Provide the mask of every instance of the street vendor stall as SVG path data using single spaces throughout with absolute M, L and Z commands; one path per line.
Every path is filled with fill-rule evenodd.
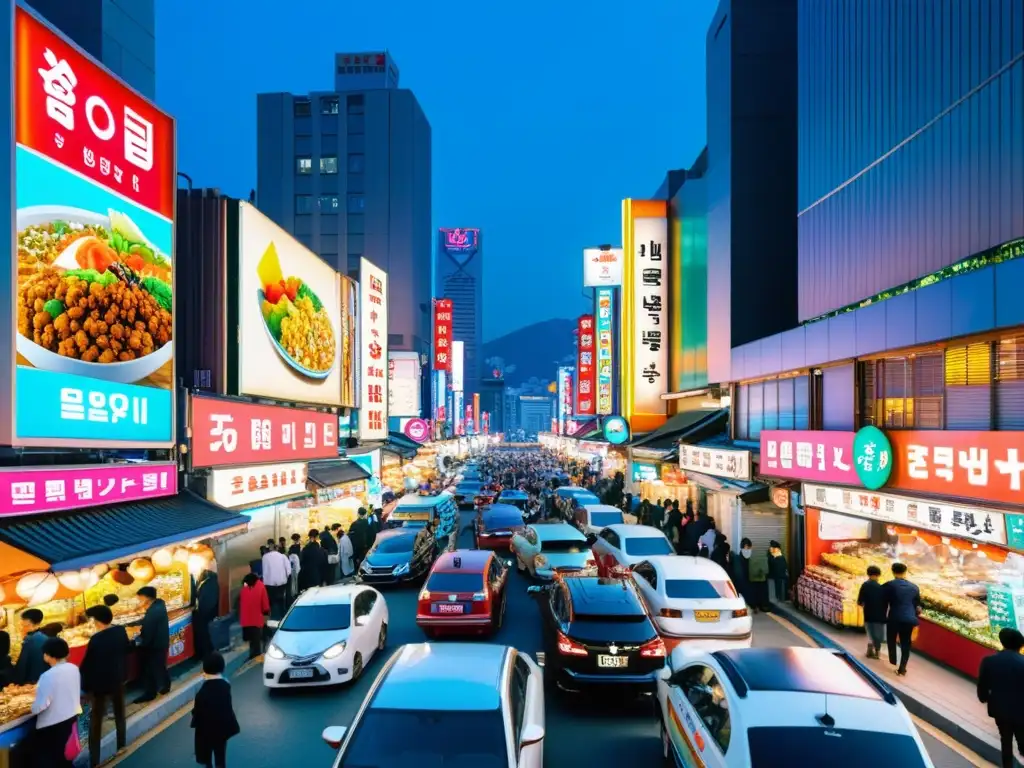
M 311 495 L 288 503 L 279 517 L 280 536 L 290 537 L 291 533 L 297 533 L 304 538 L 311 529 L 322 530 L 338 523 L 347 531 L 355 520 L 360 507 L 369 508 L 369 473 L 355 462 L 343 460 L 309 464 L 308 481 L 311 491 Z

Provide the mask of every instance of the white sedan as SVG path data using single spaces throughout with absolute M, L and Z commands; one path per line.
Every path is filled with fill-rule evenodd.
M 624 515 L 621 510 L 616 507 L 604 504 L 586 504 L 575 509 L 573 524 L 585 534 L 597 534 L 604 528 L 611 525 L 625 523 L 636 524 L 636 517 L 628 514 Z
M 309 589 L 302 593 L 279 623 L 264 656 L 263 670 L 265 686 L 272 689 L 330 685 L 357 679 L 374 654 L 385 647 L 388 627 L 388 609 L 383 596 L 375 589 L 362 585 L 336 585 Z
M 332 726 L 325 729 L 322 738 L 337 751 L 335 766 L 450 766 L 454 768 L 542 768 L 545 724 L 543 672 L 529 656 L 507 646 L 473 643 L 422 643 L 402 646 L 384 665 L 350 727 Z
M 729 647 L 750 647 L 752 637 L 752 618 L 743 597 L 739 595 L 725 569 L 704 557 L 674 556 L 651 557 L 633 566 L 632 576 L 662 637 L 685 640 L 687 645 L 715 649 Z
M 676 554 L 673 546 L 660 529 L 648 526 L 625 524 L 615 524 L 603 528 L 594 541 L 592 547 L 600 575 L 605 576 L 616 567 L 628 568 L 650 557 Z

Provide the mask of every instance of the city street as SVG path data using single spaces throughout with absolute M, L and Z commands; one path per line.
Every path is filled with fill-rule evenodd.
M 391 619 L 387 652 L 375 658 L 360 681 L 351 687 L 289 691 L 271 698 L 263 687 L 258 664 L 245 667 L 233 680 L 234 705 L 243 733 L 229 743 L 229 763 L 234 766 L 302 765 L 306 768 L 329 768 L 334 754 L 319 738 L 326 725 L 350 723 L 384 660 L 399 644 L 424 641 L 414 621 L 416 590 L 385 591 Z M 544 758 L 547 766 L 611 766 L 660 764 L 661 746 L 658 728 L 649 702 L 629 705 L 561 697 L 553 701 L 547 700 L 547 733 Z M 183 768 L 196 765 L 187 710 L 180 718 L 134 747 L 128 754 L 112 763 L 126 768 Z M 540 649 L 540 631 L 536 608 L 526 592 L 526 581 L 513 571 L 504 627 L 491 642 L 508 644 L 532 654 Z M 796 630 L 768 615 L 755 616 L 754 643 L 761 646 L 809 645 L 806 639 Z M 922 736 L 937 768 L 965 768 L 986 763 L 970 761 L 922 730 Z M 461 538 L 462 546 L 471 546 L 468 531 Z M 453 738 L 458 734 L 439 734 L 439 738 Z

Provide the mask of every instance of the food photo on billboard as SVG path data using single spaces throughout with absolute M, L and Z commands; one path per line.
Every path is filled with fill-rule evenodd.
M 358 394 L 356 372 L 358 361 L 358 306 L 359 286 L 356 281 L 346 276 L 341 276 L 340 294 L 341 312 L 342 387 L 341 405 L 352 409 L 358 405 Z
M 302 403 L 333 406 L 342 405 L 343 381 L 353 367 L 352 357 L 344 358 L 340 278 L 334 269 L 250 204 L 241 201 L 238 210 L 238 394 Z
M 14 398 L 6 399 L 0 421 L 8 426 L 3 437 L 8 444 L 80 447 L 166 447 L 173 444 L 174 384 L 173 322 L 174 312 L 174 222 L 176 186 L 174 121 L 25 9 L 14 10 L 13 182 L 15 247 L 9 274 L 13 314 L 6 360 L 12 365 Z

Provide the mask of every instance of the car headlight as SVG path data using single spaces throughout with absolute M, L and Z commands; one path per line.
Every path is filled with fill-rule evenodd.
M 285 658 L 285 654 L 278 647 L 271 643 L 266 650 L 266 655 L 273 659 L 280 660 Z
M 364 559 L 360 566 L 360 570 L 369 573 L 371 569 L 371 565 L 370 565 L 369 561 Z
M 335 658 L 343 653 L 346 647 L 346 643 L 344 641 L 331 646 L 321 655 L 325 659 L 331 659 Z
M 409 572 L 410 568 L 409 563 L 403 563 L 396 567 L 393 571 L 394 575 L 401 575 Z

